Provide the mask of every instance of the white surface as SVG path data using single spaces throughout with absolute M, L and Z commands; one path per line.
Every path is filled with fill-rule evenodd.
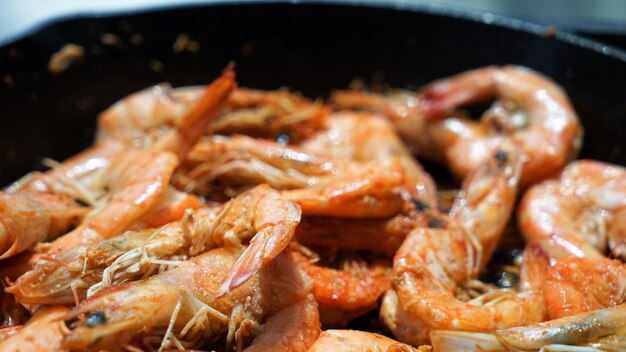
M 626 32 L 626 0 L 603 0 L 599 1 L 583 0 L 422 0 L 400 0 L 400 5 L 406 6 L 432 4 L 450 5 L 467 9 L 486 11 L 527 20 L 546 25 L 556 25 L 561 28 L 570 30 L 575 29 L 609 32 Z M 18 36 L 22 36 L 51 20 L 78 15 L 103 15 L 109 13 L 129 12 L 150 9 L 217 2 L 246 2 L 246 0 L 142 0 L 0 0 L 0 44 Z M 345 3 L 357 3 L 380 2 L 385 0 L 339 0 Z M 282 0 L 294 2 L 312 2 L 307 0 Z

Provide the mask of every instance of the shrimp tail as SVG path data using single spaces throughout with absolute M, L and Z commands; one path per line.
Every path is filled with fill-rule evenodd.
M 243 253 L 227 273 L 216 295 L 216 298 L 221 297 L 242 284 L 272 261 L 275 258 L 287 247 L 294 235 L 295 227 L 292 221 L 283 221 L 284 224 L 273 224 L 262 229 L 252 238 L 249 245 Z
M 179 122 L 177 128 L 177 132 L 161 140 L 157 148 L 163 150 L 167 150 L 175 152 L 180 159 L 184 158 L 192 147 L 205 132 L 208 127 L 219 114 L 222 108 L 226 103 L 232 91 L 236 90 L 235 75 L 232 65 L 228 65 L 220 77 L 208 85 L 203 95 L 199 98 L 198 102 L 189 109 Z

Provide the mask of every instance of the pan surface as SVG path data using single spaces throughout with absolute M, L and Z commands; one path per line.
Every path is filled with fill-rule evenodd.
M 394 9 L 325 4 L 247 4 L 219 5 L 105 17 L 88 17 L 65 20 L 48 25 L 29 36 L 0 49 L 0 186 L 4 186 L 40 165 L 42 156 L 62 160 L 88 146 L 92 142 L 97 114 L 120 98 L 132 92 L 159 82 L 170 82 L 175 86 L 207 83 L 214 78 L 229 61 L 235 61 L 240 86 L 271 89 L 287 85 L 311 97 L 325 97 L 332 89 L 346 87 L 356 76 L 368 81 L 381 80 L 394 87 L 415 88 L 432 80 L 473 68 L 494 64 L 516 64 L 530 67 L 551 77 L 566 89 L 582 120 L 586 133 L 582 156 L 626 165 L 626 63 L 616 55 L 605 55 L 609 48 L 565 35 L 536 34 L 543 29 L 515 21 L 494 21 L 492 16 L 435 13 Z M 46 67 L 50 56 L 67 43 L 76 43 L 85 49 L 83 60 L 58 75 L 49 74 Z M 200 45 L 198 52 L 173 52 L 173 43 L 182 32 Z

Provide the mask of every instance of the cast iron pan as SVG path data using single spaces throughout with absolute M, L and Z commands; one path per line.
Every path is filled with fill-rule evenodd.
M 586 133 L 583 156 L 626 165 L 626 66 L 624 53 L 560 33 L 556 37 L 549 31 L 539 36 L 540 27 L 485 15 L 455 11 L 414 11 L 326 4 L 273 4 L 218 5 L 106 17 L 90 17 L 71 19 L 53 23 L 25 38 L 0 48 L 0 186 L 6 185 L 39 165 L 42 157 L 62 160 L 91 144 L 97 114 L 123 96 L 155 83 L 170 82 L 175 86 L 206 83 L 215 78 L 229 61 L 234 61 L 241 86 L 272 89 L 287 85 L 311 97 L 327 96 L 331 89 L 346 87 L 354 77 L 381 80 L 394 87 L 415 88 L 431 80 L 473 68 L 493 64 L 516 64 L 528 66 L 551 77 L 565 88 L 584 124 Z M 51 55 L 67 43 L 75 43 L 84 47 L 86 54 L 82 62 L 57 75 L 50 74 L 45 67 Z M 180 33 L 186 33 L 201 46 L 198 52 L 173 53 L 172 44 Z M 106 33 L 118 36 L 120 41 L 104 45 L 102 37 Z

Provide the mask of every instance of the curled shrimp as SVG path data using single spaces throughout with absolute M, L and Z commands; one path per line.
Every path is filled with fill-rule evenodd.
M 398 161 L 363 163 L 330 158 L 306 152 L 298 148 L 286 147 L 273 142 L 256 140 L 243 136 L 215 137 L 203 140 L 191 151 L 187 165 L 190 169 L 185 176 L 174 183 L 189 191 L 208 193 L 207 185 L 217 181 L 223 182 L 227 185 L 247 186 L 268 182 L 273 188 L 286 189 L 282 193 L 288 198 L 301 206 L 304 215 L 321 215 L 351 217 L 386 217 L 398 214 L 406 205 L 401 191 L 405 181 L 406 173 Z
M 184 114 L 176 126 L 152 145 L 118 156 L 103 158 L 105 162 L 97 164 L 94 170 L 106 170 L 105 174 L 98 177 L 97 187 L 108 190 L 110 200 L 77 228 L 46 246 L 46 256 L 53 257 L 59 253 L 75 246 L 91 244 L 119 234 L 163 200 L 171 175 L 179 160 L 184 157 L 222 107 L 231 91 L 235 88 L 233 69 L 227 68 L 223 75 L 208 86 L 200 99 L 193 104 Z M 90 165 L 91 158 L 80 157 L 68 164 L 64 164 L 54 171 L 63 173 L 68 177 L 71 170 L 75 167 L 79 169 L 84 165 Z M 26 264 L 18 263 L 19 268 L 9 269 L 11 274 L 23 273 L 43 255 L 39 253 L 31 257 Z
M 264 91 L 241 88 L 234 91 L 229 98 L 225 112 L 216 119 L 211 127 L 212 132 L 226 135 L 239 133 L 258 137 L 275 138 L 292 143 L 308 137 L 321 128 L 328 114 L 328 108 L 320 103 L 312 102 L 298 94 L 281 89 L 277 91 Z
M 616 307 L 608 308 L 545 322 L 525 327 L 517 327 L 499 331 L 495 333 L 499 342 L 512 349 L 556 351 L 618 351 L 626 349 L 626 305 L 622 304 Z
M 424 132 L 414 131 L 415 127 L 427 125 L 425 121 L 444 118 L 453 110 L 465 104 L 497 97 L 499 101 L 482 119 L 481 123 L 487 127 L 472 126 L 470 122 L 456 119 L 446 128 L 450 136 L 441 139 L 442 144 L 448 144 L 442 153 L 445 161 L 456 177 L 463 178 L 495 150 L 503 139 L 511 139 L 520 147 L 529 160 L 524 166 L 521 184 L 527 185 L 545 178 L 560 169 L 577 155 L 582 143 L 582 127 L 567 97 L 560 87 L 547 78 L 526 68 L 511 66 L 499 67 L 486 67 L 436 81 L 428 85 L 417 95 L 404 94 L 390 100 L 380 97 L 370 102 L 368 96 L 358 93 L 354 98 L 350 92 L 335 95 L 332 102 L 343 108 L 364 107 L 387 113 L 406 140 L 423 139 Z
M 49 306 L 39 308 L 35 315 L 21 328 L 5 340 L 0 341 L 0 350 L 5 351 L 59 351 L 63 350 L 61 344 L 63 337 L 65 327 L 62 319 L 68 313 L 69 308 L 62 306 Z
M 571 163 L 563 170 L 558 180 L 548 180 L 529 189 L 522 199 L 518 211 L 518 221 L 522 234 L 529 243 L 538 243 L 553 258 L 571 256 L 593 258 L 602 258 L 608 244 L 611 253 L 618 258 L 626 259 L 626 168 L 591 160 L 582 160 Z
M 619 305 L 626 302 L 626 265 L 618 260 L 612 260 L 605 258 L 596 259 L 570 257 L 557 260 L 547 271 L 543 290 L 550 318 L 555 319 Z
M 486 263 L 484 252 L 489 257 L 502 232 L 514 205 L 520 163 L 513 149 L 508 152 L 497 153 L 469 176 L 452 210 L 450 218 L 461 224 L 448 224 L 446 229 L 433 229 L 417 228 L 408 236 L 394 257 L 394 269 L 396 276 L 393 286 L 395 292 L 388 294 L 383 303 L 382 316 L 394 333 L 400 340 L 416 344 L 427 342 L 429 331 L 435 329 L 448 329 L 474 331 L 493 331 L 498 328 L 521 325 L 541 321 L 545 315 L 541 286 L 547 259 L 537 248 L 527 249 L 522 277 L 522 288 L 520 293 L 509 290 L 496 290 L 475 279 Z M 420 330 L 414 332 L 412 327 Z
M 232 268 L 234 273 L 226 289 L 232 289 L 262 268 L 282 251 L 290 241 L 300 217 L 298 207 L 281 197 L 278 192 L 264 185 L 256 187 L 219 207 L 192 212 L 180 222 L 172 223 L 162 228 L 133 231 L 105 240 L 93 245 L 77 247 L 59 255 L 52 260 L 39 260 L 33 269 L 20 277 L 8 290 L 22 303 L 43 304 L 70 304 L 109 286 L 145 278 L 181 264 L 186 259 L 210 249 L 218 247 L 239 247 L 243 241 L 251 239 L 251 246 L 242 256 L 241 265 Z
M 608 308 L 548 321 L 527 326 L 498 330 L 493 333 L 466 332 L 446 330 L 433 331 L 430 336 L 434 350 L 444 352 L 466 350 L 478 350 L 487 352 L 506 351 L 582 351 L 588 352 L 603 351 L 622 351 L 626 346 L 626 305 L 621 305 L 616 307 Z
M 429 174 L 425 172 L 423 168 L 404 144 L 390 122 L 380 116 L 369 113 L 359 113 L 345 111 L 332 114 L 326 121 L 325 129 L 300 144 L 303 149 L 337 158 L 368 162 L 375 160 L 381 161 L 392 160 L 397 160 L 406 172 L 407 176 L 406 190 L 411 197 L 417 199 L 431 207 L 436 207 L 436 188 L 432 179 Z
M 296 240 L 305 245 L 354 250 L 361 250 L 384 255 L 392 259 L 406 237 L 417 226 L 427 226 L 428 220 L 413 217 L 403 213 L 391 218 L 383 219 L 354 219 L 310 216 L 303 218 L 296 230 Z
M 66 316 L 70 329 L 63 341 L 63 348 L 94 350 L 102 348 L 118 348 L 132 344 L 143 346 L 157 345 L 162 350 L 171 346 L 183 349 L 201 346 L 229 331 L 227 339 L 232 341 L 237 335 L 238 323 L 246 321 L 250 324 L 264 320 L 281 309 L 306 297 L 311 291 L 311 282 L 288 253 L 279 256 L 270 264 L 239 287 L 224 295 L 218 295 L 224 276 L 240 255 L 240 250 L 234 249 L 216 249 L 190 259 L 176 268 L 142 281 L 116 286 L 102 291 L 83 302 Z
M 430 351 L 430 347 L 424 346 L 419 348 L 415 348 L 378 334 L 354 330 L 327 330 L 322 332 L 317 340 L 309 350 L 311 352 L 335 351 L 340 352 L 375 351 L 402 352 Z
M 43 241 L 52 239 L 78 224 L 89 209 L 78 205 L 73 199 L 59 195 L 42 193 L 8 193 L 0 192 L 0 259 L 8 258 L 31 248 L 36 244 Z
M 377 260 L 371 263 L 363 260 L 346 260 L 339 269 L 323 266 L 318 263 L 320 258 L 315 256 L 313 252 L 302 246 L 300 252 L 296 253 L 301 265 L 314 282 L 313 293 L 320 307 L 321 320 L 323 325 L 341 325 L 349 320 L 364 314 L 371 310 L 376 308 L 378 299 L 391 285 L 392 274 L 390 264 L 384 260 Z M 340 311 L 345 314 L 337 314 L 334 310 Z M 342 319 L 335 319 L 338 315 Z M 331 314 L 324 314 L 331 311 Z

